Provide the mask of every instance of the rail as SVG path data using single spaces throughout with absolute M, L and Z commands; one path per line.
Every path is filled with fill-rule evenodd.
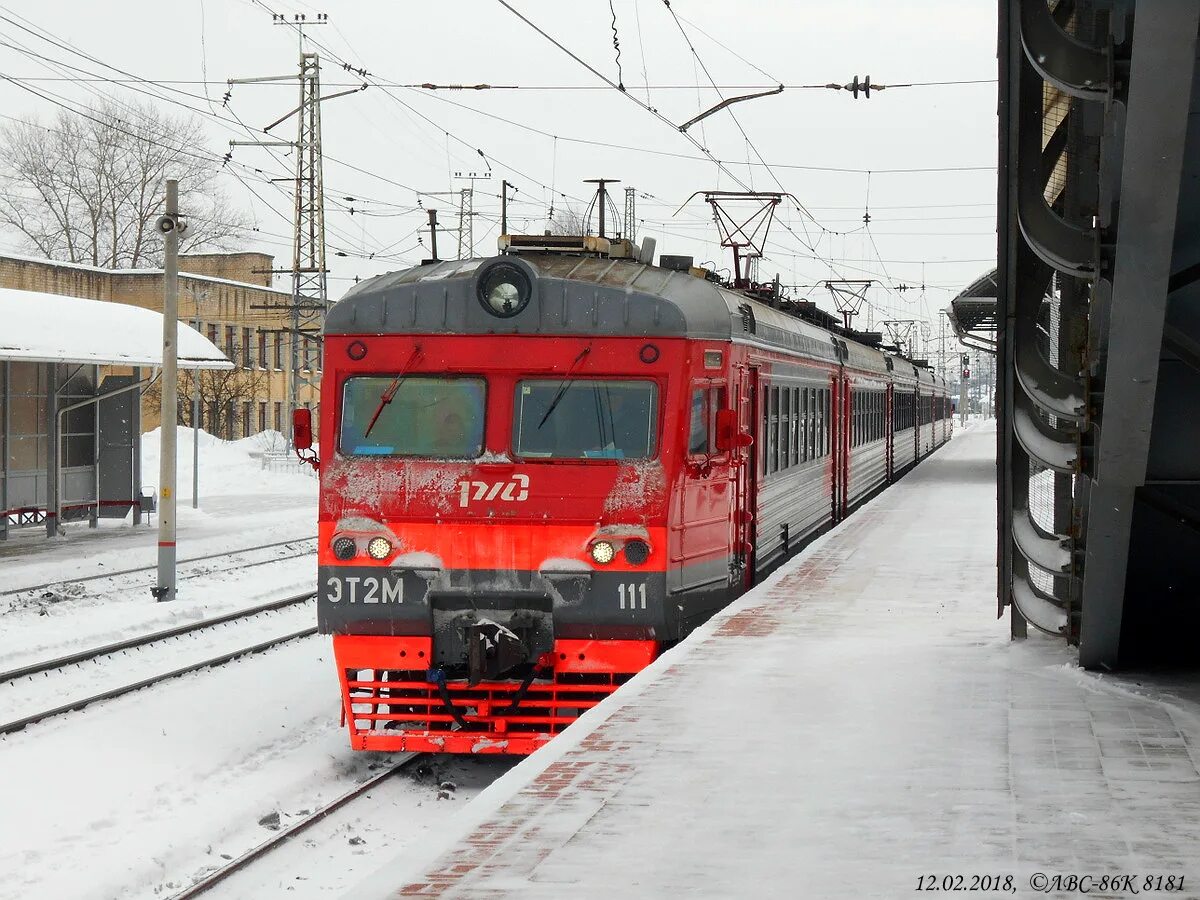
M 0 597 L 47 589 L 64 584 L 74 584 L 155 571 L 157 566 L 150 565 L 72 578 L 65 578 L 43 583 L 7 589 L 0 591 Z M 309 541 L 315 541 L 317 536 L 308 536 L 208 554 L 179 560 L 177 564 L 182 565 L 274 548 Z M 202 574 L 213 574 L 267 564 L 306 555 L 308 551 L 290 556 L 276 557 L 270 559 L 222 569 Z
M 178 668 L 69 702 L 1 724 L 0 735 L 18 732 L 30 725 L 66 713 L 81 710 L 94 703 L 120 697 L 149 686 L 204 669 L 220 666 L 242 657 L 256 654 L 317 633 L 317 628 L 313 626 L 280 636 Z
M 412 753 L 391 768 L 374 776 L 260 844 L 199 880 L 181 892 L 172 896 L 169 900 L 189 900 L 206 892 L 268 853 L 283 846 L 298 835 L 393 776 L 413 767 L 426 758 L 429 754 Z

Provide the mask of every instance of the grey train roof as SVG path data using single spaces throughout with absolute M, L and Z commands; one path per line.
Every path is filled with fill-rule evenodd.
M 695 276 L 629 260 L 542 253 L 524 253 L 486 259 L 444 261 L 378 276 L 355 286 L 328 312 L 325 334 L 407 334 L 634 335 L 751 342 L 792 350 L 834 363 L 839 361 L 831 332 Z M 477 298 L 477 279 L 490 265 L 500 261 L 520 265 L 532 276 L 533 294 L 527 307 L 510 318 L 499 318 L 487 312 Z M 886 373 L 885 353 L 841 338 L 856 365 Z M 895 368 L 904 376 L 917 367 L 897 358 Z M 917 380 L 934 381 L 930 373 L 922 371 Z

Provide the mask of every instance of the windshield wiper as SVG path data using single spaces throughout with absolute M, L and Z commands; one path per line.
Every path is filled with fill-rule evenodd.
M 404 366 L 381 395 L 378 403 L 363 436 L 368 437 L 379 418 L 385 406 L 391 403 L 402 381 L 407 375 L 409 370 L 421 352 L 421 346 L 417 345 Z
M 569 383 L 569 378 L 579 364 L 590 351 L 591 347 L 589 343 L 579 354 L 568 369 L 555 395 L 538 424 L 537 428 L 539 431 L 553 412 L 565 394 Z

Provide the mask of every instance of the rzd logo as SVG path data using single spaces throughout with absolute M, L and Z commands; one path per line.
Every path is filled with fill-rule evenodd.
M 529 494 L 529 476 L 522 474 L 515 474 L 508 482 L 458 481 L 460 496 L 460 507 L 465 508 L 473 501 L 490 501 L 498 499 L 513 502 L 525 502 Z

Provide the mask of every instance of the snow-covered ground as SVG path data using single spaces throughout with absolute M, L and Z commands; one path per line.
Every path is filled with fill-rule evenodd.
M 192 509 L 193 430 L 181 427 L 178 431 L 178 552 L 181 559 L 285 540 L 315 536 L 317 481 L 297 464 L 294 472 L 264 472 L 259 456 L 266 450 L 284 448 L 283 436 L 273 431 L 234 442 L 224 442 L 200 431 L 199 509 Z M 10 530 L 8 540 L 0 543 L 0 591 L 119 569 L 155 565 L 157 548 L 157 517 L 136 527 L 125 521 L 103 520 L 95 530 L 84 523 L 68 523 L 65 534 L 48 540 L 41 527 Z M 157 429 L 142 436 L 142 483 L 152 487 L 158 484 L 160 434 Z
M 336 683 L 327 639 L 314 636 L 216 669 L 196 673 L 33 726 L 0 740 L 0 894 L 0 898 L 148 898 L 174 894 L 207 871 L 259 844 L 273 833 L 259 821 L 278 813 L 284 826 L 363 781 L 388 757 L 351 752 L 337 717 Z M 478 761 L 446 776 L 461 785 L 453 800 L 437 801 L 437 782 L 397 779 L 375 798 L 394 811 L 395 824 L 369 821 L 381 808 L 352 805 L 330 823 L 331 833 L 305 836 L 318 845 L 290 861 L 298 869 L 259 869 L 255 877 L 278 880 L 289 876 L 310 894 L 336 889 L 361 869 L 347 866 L 359 854 L 395 853 L 424 829 L 462 807 L 473 792 L 505 768 L 505 761 Z M 225 896 L 275 896 L 274 888 Z M 356 835 L 367 843 L 348 843 Z
M 109 521 L 92 530 L 84 523 L 68 524 L 65 534 L 48 540 L 40 528 L 13 531 L 11 540 L 0 544 L 0 670 L 102 644 L 301 592 L 314 586 L 317 481 L 301 472 L 265 472 L 258 457 L 264 449 L 282 446 L 282 436 L 272 432 L 228 444 L 200 432 L 200 508 L 191 509 L 192 430 L 178 429 L 180 484 L 178 551 L 181 560 L 211 555 L 201 563 L 181 564 L 177 600 L 163 604 L 153 602 L 154 571 L 73 583 L 73 579 L 156 565 L 156 527 Z M 157 480 L 160 434 L 157 430 L 143 436 L 142 467 L 148 484 Z M 235 551 L 283 541 L 292 542 L 244 554 Z M 62 583 L 25 592 L 20 588 L 57 582 Z
M 327 638 L 315 636 L 40 722 L 0 739 L 0 898 L 148 898 L 169 896 L 271 836 L 274 816 L 284 827 L 371 776 L 390 757 L 352 752 L 338 719 L 339 691 Z M 216 556 L 182 567 L 177 601 L 155 604 L 150 594 L 154 571 L 75 582 L 71 579 L 155 564 L 157 534 L 153 527 L 107 522 L 95 530 L 73 523 L 64 535 L 47 541 L 39 529 L 18 531 L 0 549 L 0 671 L 295 594 L 314 587 L 316 480 L 302 470 L 264 471 L 259 458 L 263 450 L 282 449 L 282 437 L 270 433 L 227 444 L 200 433 L 200 510 L 191 506 L 192 431 L 179 429 L 179 557 Z M 363 861 L 394 853 L 458 810 L 512 761 L 494 758 L 440 763 L 419 779 L 399 775 L 315 827 L 288 849 L 220 886 L 213 897 L 334 896 L 361 875 Z M 301 629 L 315 621 L 311 602 L 104 659 L 0 685 L 0 722 Z M 143 481 L 157 482 L 159 433 L 143 436 Z M 438 784 L 448 780 L 458 787 L 439 800 Z M 285 545 L 237 552 L 284 540 Z M 56 582 L 33 592 L 19 588 Z
M 1130 875 L 1143 895 L 1146 876 L 1174 877 L 1174 896 L 1199 897 L 1200 709 L 1196 696 L 1081 672 L 1070 647 L 1042 635 L 1015 644 L 995 614 L 995 423 L 972 421 L 945 447 L 583 717 L 566 732 L 485 790 L 466 812 L 346 894 L 356 900 L 400 896 L 562 898 L 759 897 L 894 898 L 955 889 L 967 896 L 1074 897 L 1090 892 L 1054 889 L 1052 876 L 1092 876 L 1090 895 L 1132 897 L 1135 890 L 1101 890 L 1101 876 Z

